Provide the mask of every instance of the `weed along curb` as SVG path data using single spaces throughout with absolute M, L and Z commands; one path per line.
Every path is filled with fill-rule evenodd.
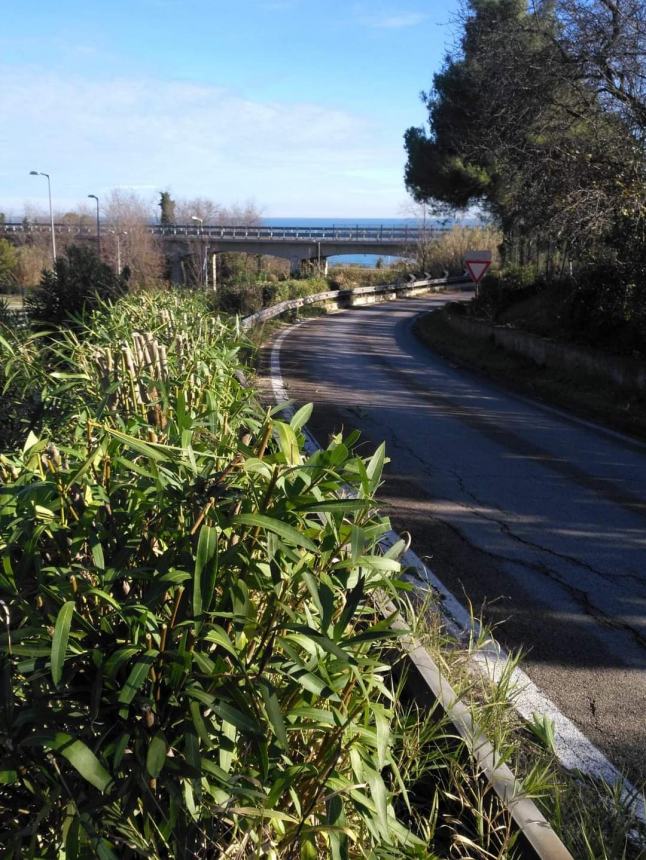
M 508 811 L 534 856 L 542 860 L 573 860 L 572 856 L 534 802 L 528 798 L 520 781 L 506 764 L 500 762 L 495 750 L 472 717 L 467 705 L 460 700 L 428 651 L 414 637 L 407 633 L 408 627 L 391 602 L 383 595 L 375 599 L 379 611 L 391 620 L 393 627 L 403 632 L 402 644 L 421 681 L 427 688 L 433 700 L 438 702 L 502 804 Z M 318 301 L 338 300 L 341 290 L 286 302 L 244 319 L 241 326 L 244 331 L 294 308 Z M 277 404 L 288 400 L 280 369 L 279 351 L 287 330 L 278 336 L 272 350 L 270 369 L 272 389 Z M 429 281 L 413 283 L 408 289 L 415 289 L 415 295 L 445 286 L 448 281 Z M 306 430 L 306 451 L 312 453 L 320 447 Z M 378 294 L 391 296 L 396 290 L 392 287 L 367 288 Z M 451 623 L 454 630 L 458 625 Z
M 517 826 L 540 860 L 573 860 L 572 856 L 533 801 L 525 795 L 522 784 L 507 765 L 499 762 L 495 749 L 483 734 L 471 715 L 468 708 L 457 696 L 451 685 L 443 676 L 428 651 L 412 636 L 405 634 L 400 641 L 421 678 L 431 690 L 434 697 L 440 704 L 493 788 L 502 803 L 509 811 Z M 406 631 L 407 627 L 390 602 L 385 602 L 379 607 L 385 617 L 395 617 L 393 624 L 394 628 Z

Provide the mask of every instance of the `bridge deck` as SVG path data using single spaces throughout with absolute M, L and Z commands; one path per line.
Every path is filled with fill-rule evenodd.
M 302 226 L 284 227 L 280 226 L 208 225 L 201 226 L 189 224 L 185 225 L 148 225 L 149 232 L 167 240 L 188 239 L 223 239 L 243 243 L 249 241 L 302 243 L 323 242 L 333 242 L 365 244 L 373 242 L 379 245 L 390 244 L 400 246 L 426 240 L 449 229 L 440 227 L 419 228 L 410 226 L 398 227 L 384 225 L 373 227 L 357 226 L 326 226 L 318 227 Z M 50 224 L 14 222 L 0 224 L 0 234 L 50 232 Z M 96 236 L 96 228 L 92 226 L 81 226 L 59 223 L 54 225 L 55 233 L 88 237 Z

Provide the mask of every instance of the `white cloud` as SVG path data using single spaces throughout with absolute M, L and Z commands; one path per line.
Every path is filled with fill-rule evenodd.
M 252 197 L 275 212 L 314 212 L 344 214 L 346 196 L 369 190 L 376 174 L 382 176 L 374 206 L 386 215 L 402 194 L 400 140 L 376 145 L 380 130 L 375 119 L 315 104 L 253 100 L 216 86 L 150 79 L 97 81 L 50 74 L 34 69 L 0 68 L 3 84 L 0 94 L 0 140 L 4 171 L 14 175 L 14 182 L 4 183 L 3 196 L 15 201 L 38 193 L 26 173 L 31 169 L 51 171 L 57 198 L 71 201 L 118 186 L 169 188 L 178 196 L 206 195 L 225 203 Z
M 417 26 L 428 19 L 428 15 L 422 13 L 410 12 L 401 12 L 403 13 L 387 14 L 363 15 L 360 19 L 364 24 L 370 27 L 380 29 L 403 29 Z

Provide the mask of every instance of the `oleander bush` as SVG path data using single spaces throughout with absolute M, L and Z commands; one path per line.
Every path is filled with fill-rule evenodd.
M 238 332 L 207 313 L 203 298 L 168 293 L 130 297 L 94 313 L 81 328 L 43 337 L 2 335 L 6 398 L 36 391 L 43 407 L 20 445 L 7 446 L 0 458 L 0 849 L 7 858 L 397 857 L 428 856 L 420 815 L 410 806 L 398 766 L 401 715 L 384 652 L 396 642 L 396 633 L 371 600 L 379 593 L 399 599 L 397 547 L 383 556 L 376 547 L 388 524 L 375 513 L 373 498 L 384 461 L 383 447 L 367 460 L 352 454 L 353 439 L 334 438 L 327 449 L 308 457 L 301 451 L 307 406 L 286 421 L 260 408 L 240 371 Z M 394 809 L 409 809 L 405 827 Z M 357 498 L 343 495 L 348 484 Z

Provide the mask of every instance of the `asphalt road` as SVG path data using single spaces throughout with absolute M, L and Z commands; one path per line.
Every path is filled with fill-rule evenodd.
M 522 647 L 526 653 L 523 667 L 535 683 L 610 759 L 637 780 L 646 774 L 646 447 L 522 399 L 472 373 L 457 368 L 418 342 L 410 329 L 415 316 L 452 297 L 438 296 L 356 309 L 306 322 L 288 333 L 281 351 L 281 367 L 289 395 L 300 403 L 316 403 L 310 429 L 321 442 L 338 429 L 361 429 L 367 452 L 384 439 L 391 459 L 380 497 L 397 530 L 412 532 L 413 548 L 463 603 L 469 602 L 496 626 L 497 637 L 508 649 Z

